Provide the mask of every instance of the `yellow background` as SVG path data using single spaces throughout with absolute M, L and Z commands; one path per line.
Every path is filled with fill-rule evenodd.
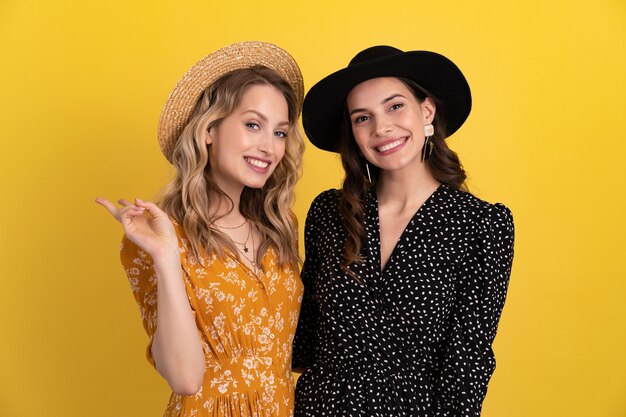
M 2 201 L 0 208 L 0 416 L 160 416 L 168 397 L 167 385 L 144 360 L 145 337 L 129 286 L 117 259 L 121 229 L 93 200 L 97 195 L 151 198 L 172 174 L 155 141 L 159 111 L 173 85 L 189 66 L 212 50 L 235 41 L 257 39 L 277 43 L 292 53 L 301 65 L 307 89 L 325 75 L 345 65 L 356 52 L 374 44 L 390 44 L 403 49 L 427 49 L 444 53 L 463 69 L 472 87 L 475 107 L 466 125 L 450 141 L 469 173 L 471 190 L 484 199 L 504 202 L 513 210 L 517 226 L 515 263 L 509 293 L 495 346 L 498 367 L 490 384 L 483 415 L 489 417 L 626 417 L 626 211 L 624 122 L 626 109 L 626 5 L 624 0 L 569 1 L 304 1 L 60 1 L 0 0 L 0 113 Z M 311 200 L 320 191 L 338 185 L 342 175 L 336 157 L 307 146 L 303 178 L 297 189 L 296 213 L 302 223 Z

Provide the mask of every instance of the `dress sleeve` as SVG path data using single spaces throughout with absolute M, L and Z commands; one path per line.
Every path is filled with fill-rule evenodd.
M 315 286 L 319 265 L 318 249 L 317 248 L 318 241 L 317 224 L 320 211 L 319 204 L 320 197 L 318 196 L 312 204 L 306 217 L 304 239 L 305 237 L 305 261 L 301 273 L 301 277 L 304 287 L 304 294 L 296 334 L 294 339 L 292 368 L 299 370 L 308 367 L 314 363 L 315 345 L 318 339 L 317 335 L 319 311 L 316 295 Z
M 493 342 L 504 303 L 510 275 L 513 256 L 514 226 L 511 213 L 503 204 L 490 205 L 488 211 L 479 222 L 473 241 L 461 265 L 457 300 L 452 316 L 447 344 L 444 348 L 439 377 L 435 387 L 435 417 L 476 417 L 480 416 L 483 401 L 487 391 L 487 386 L 495 367 L 495 359 L 492 349 Z
M 146 352 L 147 358 L 150 363 L 155 367 L 155 363 L 151 353 L 152 339 L 156 330 L 157 320 L 157 280 L 153 265 L 153 259 L 125 236 L 122 238 L 120 258 L 124 269 L 127 276 L 135 299 L 139 307 L 140 313 L 144 328 L 149 337 L 149 341 Z

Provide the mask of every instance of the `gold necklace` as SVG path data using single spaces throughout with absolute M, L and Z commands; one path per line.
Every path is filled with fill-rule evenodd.
M 237 249 L 244 258 L 251 264 L 252 268 L 251 267 L 253 274 L 254 274 L 256 279 L 258 280 L 258 271 L 257 264 L 255 259 L 256 255 L 254 237 L 250 231 L 249 236 L 250 237 L 251 235 L 252 241 L 252 258 L 245 254 L 248 252 L 246 247 L 244 247 L 244 251 L 241 251 L 238 247 Z M 238 259 L 237 261 L 241 263 Z
M 229 230 L 233 230 L 238 229 L 244 226 L 248 221 L 248 219 L 244 219 L 243 223 L 237 226 L 231 227 L 225 226 L 221 226 L 215 222 L 211 223 L 214 224 L 220 229 Z
M 227 235 L 231 240 L 234 243 L 242 246 L 245 253 L 248 253 L 249 249 L 247 245 L 247 243 L 251 236 L 252 226 L 250 225 L 248 233 L 244 242 L 239 242 L 233 239 L 232 237 Z

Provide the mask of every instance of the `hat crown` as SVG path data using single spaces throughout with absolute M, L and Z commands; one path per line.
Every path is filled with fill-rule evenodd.
M 366 49 L 358 53 L 350 62 L 348 66 L 349 67 L 367 62 L 381 58 L 389 57 L 390 56 L 405 53 L 401 50 L 390 46 L 384 45 L 378 45 Z

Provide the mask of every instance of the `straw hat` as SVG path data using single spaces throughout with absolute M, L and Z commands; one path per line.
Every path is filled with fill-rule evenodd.
M 310 89 L 305 98 L 303 106 L 303 127 L 310 141 L 318 148 L 333 152 L 339 152 L 338 134 L 346 98 L 351 90 L 357 85 L 369 79 L 380 77 L 402 77 L 413 81 L 422 87 L 440 101 L 437 110 L 438 114 L 444 114 L 447 128 L 447 136 L 452 135 L 465 121 L 470 113 L 472 102 L 470 89 L 466 79 L 458 67 L 446 57 L 437 53 L 428 51 L 404 51 L 390 46 L 380 45 L 362 50 L 351 60 L 347 67 L 337 71 L 321 80 Z
M 303 102 L 304 88 L 302 74 L 295 60 L 284 50 L 274 44 L 257 41 L 249 41 L 229 45 L 209 54 L 193 66 L 187 72 L 177 83 L 166 102 L 161 114 L 158 127 L 158 141 L 164 155 L 171 162 L 174 147 L 188 121 L 199 98 L 206 88 L 222 76 L 235 70 L 247 68 L 257 65 L 261 65 L 277 71 L 291 86 L 297 100 L 298 110 Z

